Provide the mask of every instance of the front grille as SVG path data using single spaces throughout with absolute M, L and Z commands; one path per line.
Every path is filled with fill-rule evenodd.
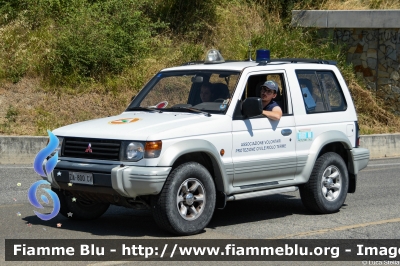
M 119 156 L 121 141 L 117 140 L 90 139 L 88 138 L 72 138 L 68 137 L 64 139 L 63 156 L 67 157 L 82 158 L 92 159 L 107 160 L 119 160 Z

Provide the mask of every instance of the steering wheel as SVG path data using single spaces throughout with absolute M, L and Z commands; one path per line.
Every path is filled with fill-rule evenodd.
M 222 102 L 226 100 L 223 98 L 219 98 L 213 101 L 216 102 Z

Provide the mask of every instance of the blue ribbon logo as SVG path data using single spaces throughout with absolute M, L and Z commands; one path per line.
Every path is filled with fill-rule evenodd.
M 34 163 L 34 169 L 39 175 L 43 177 L 47 177 L 47 174 L 51 173 L 55 167 L 57 163 L 58 159 L 58 153 L 55 153 L 47 162 L 45 166 L 46 167 L 42 167 L 44 160 L 56 150 L 59 144 L 59 141 L 57 137 L 49 130 L 47 130 L 50 140 L 48 144 L 45 148 L 38 152 L 38 153 L 35 158 Z
M 34 170 L 41 176 L 45 178 L 53 171 L 57 163 L 58 159 L 58 155 L 57 151 L 52 157 L 51 155 L 57 148 L 59 144 L 59 140 L 51 131 L 47 130 L 50 140 L 48 144 L 45 148 L 38 152 L 35 158 L 34 163 Z M 43 214 L 36 211 L 33 212 L 41 219 L 46 221 L 51 219 L 55 217 L 59 213 L 60 207 L 60 202 L 58 196 L 51 189 L 45 188 L 41 189 L 48 193 L 53 201 L 53 211 L 49 214 Z M 34 207 L 42 209 L 44 208 L 39 202 L 36 197 L 37 191 L 40 185 L 45 184 L 49 184 L 49 182 L 45 180 L 41 180 L 36 182 L 29 188 L 28 193 L 28 198 L 30 202 Z M 49 200 L 46 196 L 42 194 L 41 197 L 42 201 L 46 204 L 49 204 Z M 46 163 L 43 167 L 43 163 L 48 156 L 51 156 Z
M 59 213 L 60 207 L 60 202 L 58 197 L 56 193 L 54 193 L 51 189 L 45 188 L 41 189 L 48 193 L 53 201 L 53 209 L 51 213 L 49 214 L 43 214 L 36 211 L 33 212 L 41 219 L 46 221 L 51 219 L 55 217 Z M 42 180 L 35 182 L 29 189 L 28 194 L 28 198 L 31 204 L 37 208 L 43 209 L 44 208 L 39 202 L 36 198 L 36 192 L 39 186 L 43 184 L 49 184 L 49 182 L 44 180 Z M 41 198 L 47 205 L 49 202 L 48 198 L 44 195 L 42 193 Z

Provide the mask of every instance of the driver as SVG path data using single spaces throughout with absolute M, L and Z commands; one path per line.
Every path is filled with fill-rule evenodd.
M 211 84 L 207 82 L 202 84 L 200 92 L 200 97 L 202 102 L 208 102 L 212 101 L 214 95 L 213 94 L 211 88 Z
M 260 95 L 262 102 L 263 108 L 263 112 L 262 114 L 272 120 L 279 120 L 282 116 L 282 110 L 280 107 L 274 100 L 279 90 L 277 83 L 271 80 L 267 80 L 261 87 Z

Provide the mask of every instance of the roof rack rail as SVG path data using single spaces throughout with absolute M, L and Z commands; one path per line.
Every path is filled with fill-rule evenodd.
M 331 60 L 314 59 L 300 58 L 283 58 L 281 59 L 271 59 L 267 61 L 261 61 L 260 60 L 259 65 L 266 65 L 271 62 L 275 62 L 292 63 L 313 63 L 322 64 L 337 65 L 337 61 Z M 183 62 L 182 66 L 193 65 L 204 64 L 204 61 L 192 61 L 184 63 Z M 244 62 L 249 60 L 227 60 L 224 62 Z
M 184 63 L 180 66 L 195 65 L 200 64 L 204 64 L 204 61 L 191 61 L 189 62 Z M 245 62 L 249 60 L 225 60 L 225 63 L 234 62 Z
M 204 64 L 204 61 L 192 61 L 184 63 L 180 66 L 192 65 L 203 64 Z
M 280 59 L 272 59 L 268 62 L 279 62 L 298 63 L 311 63 L 324 64 L 337 65 L 337 61 L 331 60 L 314 59 L 300 58 L 284 58 Z

